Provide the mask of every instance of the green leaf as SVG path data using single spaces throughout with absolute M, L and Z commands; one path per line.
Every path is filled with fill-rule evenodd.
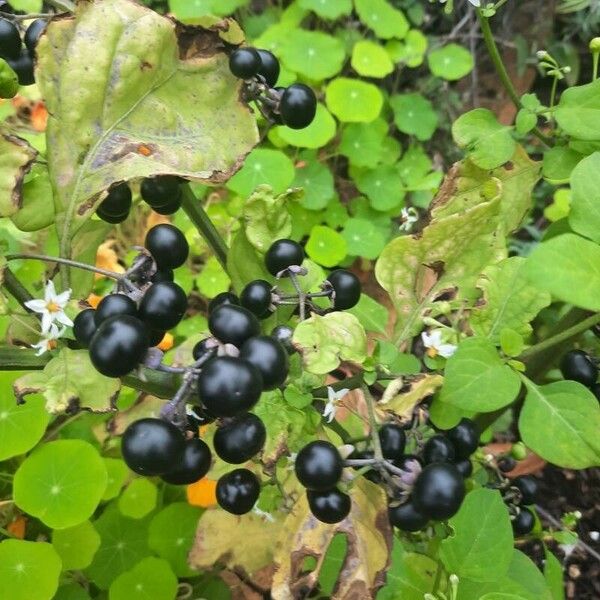
M 285 401 L 291 406 L 298 409 L 303 409 L 312 404 L 313 398 L 312 394 L 308 392 L 304 392 L 293 384 L 287 385 L 283 393 Z
M 501 328 L 499 336 L 499 342 L 503 353 L 508 356 L 515 357 L 520 355 L 524 349 L 525 345 L 525 342 L 522 335 L 512 329 L 506 328 Z
M 13 496 L 16 505 L 24 511 L 38 518 L 45 524 L 54 529 L 68 528 L 83 522 L 92 515 L 99 503 L 106 486 L 107 478 L 106 468 L 96 449 L 89 443 L 79 440 L 59 440 L 42 445 L 21 464 L 15 474 Z
M 294 188 L 295 187 L 304 189 L 304 194 L 300 201 L 303 206 L 310 210 L 321 210 L 327 206 L 335 194 L 334 179 L 330 170 L 325 166 L 311 153 L 302 155 L 300 164 L 296 167 L 296 177 L 293 183 Z
M 42 393 L 46 399 L 46 409 L 52 413 L 57 413 L 76 410 L 80 408 L 96 412 L 105 412 L 114 410 L 114 405 L 120 389 L 120 380 L 116 378 L 111 378 L 101 375 L 92 364 L 87 350 L 72 350 L 64 347 L 58 355 L 45 366 L 43 371 L 29 373 L 16 380 L 13 385 L 15 395 L 21 400 L 24 396 L 34 393 Z
M 482 298 L 471 312 L 470 325 L 476 335 L 488 337 L 496 345 L 499 341 L 502 329 L 508 328 L 526 338 L 532 331 L 530 323 L 541 310 L 550 304 L 551 300 L 550 295 L 531 285 L 525 273 L 526 258 L 518 257 L 511 257 L 488 267 L 484 270 L 477 284 L 478 288 L 482 290 Z
M 25 178 L 22 190 L 22 203 L 20 209 L 10 217 L 13 222 L 21 231 L 37 231 L 46 227 L 52 224 L 54 219 L 54 208 L 51 184 L 46 166 L 34 164 L 30 172 Z
M 263 279 L 267 280 L 271 277 L 265 266 L 262 257 L 255 248 L 249 241 L 244 231 L 240 230 L 235 236 L 227 254 L 227 271 L 231 279 L 232 283 L 234 289 L 240 292 L 248 281 L 258 279 Z
M 342 234 L 347 244 L 348 254 L 356 256 L 360 256 L 369 259 L 375 259 L 379 256 L 385 245 L 387 237 L 382 229 L 366 219 L 354 218 L 350 218 L 345 222 Z
M 438 116 L 431 102 L 419 93 L 397 94 L 390 98 L 390 105 L 394 113 L 394 121 L 399 130 L 404 133 L 415 136 L 418 140 L 425 141 L 430 139 L 438 126 Z
M 249 154 L 241 170 L 232 177 L 227 183 L 227 187 L 244 198 L 250 196 L 259 186 L 266 185 L 271 187 L 274 193 L 279 194 L 285 191 L 290 185 L 294 178 L 294 167 L 292 162 L 284 152 L 267 148 L 257 148 Z
M 517 114 L 515 122 L 515 129 L 518 134 L 524 135 L 534 129 L 537 124 L 537 115 L 534 113 L 526 109 L 520 109 Z
M 2 594 L 9 600 L 51 600 L 54 596 L 57 589 L 61 570 L 61 561 L 53 547 L 49 543 L 9 539 L 5 539 L 0 544 L 0 581 L 2 581 Z
M 558 188 L 553 195 L 553 202 L 544 208 L 544 215 L 552 224 L 561 221 L 565 226 L 564 231 L 569 231 L 570 229 L 567 222 L 567 217 L 569 216 L 571 205 L 571 188 Z M 549 227 L 544 234 L 545 239 L 549 239 L 552 235 L 552 229 Z
M 108 589 L 116 577 L 130 569 L 139 561 L 149 554 L 149 549 L 147 544 L 148 530 L 148 519 L 140 520 L 123 517 L 114 504 L 106 508 L 102 514 L 94 523 L 101 539 L 100 547 L 94 557 L 92 564 L 85 570 L 88 577 L 101 589 Z
M 440 557 L 447 571 L 456 574 L 460 579 L 465 578 L 480 582 L 496 581 L 507 573 L 513 554 L 513 534 L 508 510 L 498 491 L 481 488 L 470 492 L 466 497 L 458 513 L 448 521 L 453 531 L 453 535 L 443 540 L 440 547 Z
M 411 29 L 407 34 L 405 38 L 401 41 L 393 39 L 386 43 L 386 50 L 389 54 L 391 59 L 397 63 L 404 63 L 409 67 L 414 68 L 420 66 L 423 62 L 424 56 L 428 46 L 428 41 L 426 36 L 418 29 Z
M 329 227 L 321 225 L 317 225 L 312 229 L 308 240 L 305 247 L 307 255 L 313 260 L 319 264 L 326 267 L 333 267 L 338 265 L 347 255 L 347 246 L 345 238 L 339 233 Z
M 323 147 L 335 137 L 336 131 L 336 121 L 322 103 L 318 103 L 314 120 L 306 127 L 302 129 L 293 129 L 286 126 L 279 126 L 275 128 L 277 135 L 286 143 L 297 147 L 315 149 Z
M 229 277 L 215 256 L 210 256 L 207 260 L 203 267 L 201 272 L 196 278 L 196 285 L 201 293 L 208 298 L 213 298 L 220 293 L 228 290 L 231 282 Z
M 366 77 L 382 78 L 388 75 L 394 70 L 394 66 L 388 54 L 384 48 L 378 44 L 369 40 L 357 41 L 354 46 L 351 59 L 351 67 L 360 75 Z
M 365 330 L 380 333 L 385 333 L 387 326 L 389 314 L 388 309 L 366 294 L 361 294 L 358 304 L 349 310 L 349 313 L 354 315 L 363 326 Z
M 294 344 L 300 348 L 306 370 L 315 374 L 324 374 L 336 369 L 342 359 L 360 364 L 366 359 L 366 334 L 358 319 L 352 314 L 341 312 L 332 312 L 324 316 L 314 315 L 300 323 L 295 329 L 293 339 Z
M 463 340 L 456 351 L 448 360 L 446 364 L 444 384 L 442 388 L 440 399 L 462 409 L 477 412 L 490 412 L 506 406 L 516 398 L 521 386 L 520 378 L 510 367 L 506 366 L 500 358 L 493 344 L 487 339 L 474 337 Z
M 510 134 L 511 128 L 500 124 L 491 110 L 479 108 L 461 115 L 452 125 L 452 134 L 457 144 L 466 150 L 473 163 L 483 169 L 495 169 L 512 158 L 516 148 L 516 143 Z
M 525 267 L 525 273 L 533 285 L 552 294 L 555 298 L 589 310 L 600 310 L 600 246 L 575 234 L 567 233 L 552 238 L 538 245 L 528 258 Z
M 388 132 L 388 125 L 385 120 L 378 118 L 370 123 L 352 123 L 346 126 L 343 130 L 340 144 L 338 149 L 341 154 L 347 156 L 352 166 L 361 167 L 374 168 L 382 159 L 383 150 L 382 145 L 385 138 Z
M 145 478 L 136 478 L 130 482 L 121 495 L 118 500 L 119 511 L 125 516 L 136 519 L 141 519 L 155 509 L 157 502 L 157 488 L 152 482 Z
M 568 88 L 562 93 L 554 114 L 558 124 L 563 129 L 564 133 L 579 140 L 594 141 L 600 140 L 600 79 L 589 84 Z
M 108 478 L 106 488 L 102 497 L 103 502 L 104 501 L 110 500 L 118 496 L 126 480 L 129 475 L 129 471 L 127 466 L 123 460 L 110 458 L 103 458 L 104 463 L 107 471 Z
M 43 0 L 11 0 L 10 4 L 14 10 L 18 11 L 22 11 L 26 13 L 40 13 L 42 9 Z
M 583 155 L 566 146 L 556 146 L 544 152 L 543 163 L 543 174 L 544 178 L 554 185 L 559 185 L 568 183 L 572 172 L 575 167 L 582 159 Z
M 298 28 L 289 32 L 287 41 L 282 47 L 280 53 L 282 61 L 287 68 L 310 80 L 319 81 L 333 77 L 341 70 L 345 57 L 345 48 L 343 42 L 337 38 L 319 31 L 309 31 Z
M 91 563 L 96 552 L 100 545 L 100 536 L 92 524 L 88 521 L 84 521 L 78 525 L 64 529 L 60 529 L 52 531 L 52 544 L 62 561 L 62 570 L 80 570 L 88 567 Z
M 18 75 L 4 59 L 0 58 L 0 99 L 7 99 L 12 98 L 19 92 L 19 84 Z
M 429 67 L 433 75 L 451 81 L 455 81 L 464 77 L 472 71 L 474 64 L 473 57 L 467 49 L 455 43 L 450 43 L 443 47 L 432 51 L 428 56 L 428 61 Z
M 326 103 L 329 110 L 342 122 L 371 122 L 379 116 L 383 103 L 383 97 L 378 87 L 370 83 L 344 77 L 340 77 L 331 81 L 326 88 Z
M 147 557 L 140 561 L 130 570 L 120 574 L 110 586 L 109 595 L 109 600 L 149 600 L 173 600 L 177 594 L 178 580 L 166 560 L 151 557 Z
M 519 419 L 519 429 L 523 442 L 532 450 L 547 461 L 564 468 L 581 469 L 600 465 L 600 441 L 597 434 L 600 429 L 600 407 L 593 393 L 582 385 L 573 381 L 559 381 L 543 386 L 538 386 L 525 379 L 528 392 Z
M 61 585 L 58 589 L 56 594 L 53 600 L 91 600 L 90 596 L 83 587 L 76 583 L 68 583 L 65 585 Z
M 564 600 L 565 596 L 563 577 L 563 569 L 561 563 L 553 553 L 545 546 L 544 576 L 548 587 L 551 593 L 552 600 Z
M 12 372 L 8 373 L 0 373 L 0 441 L 0 462 L 25 453 L 35 446 L 43 436 L 51 416 L 45 409 L 44 399 L 39 396 L 30 397 L 25 404 L 17 404 L 12 391 L 11 382 L 19 373 Z
M 573 170 L 570 177 L 571 189 L 571 207 L 569 215 L 569 223 L 573 231 L 591 239 L 596 242 L 600 242 L 600 152 L 596 152 L 580 161 Z
M 361 21 L 368 27 L 373 30 L 377 37 L 383 39 L 397 38 L 400 39 L 404 38 L 409 29 L 409 24 L 402 11 L 395 8 L 385 0 L 354 0 L 355 8 Z
M 197 524 L 202 511 L 198 508 L 183 502 L 176 502 L 166 506 L 154 516 L 149 526 L 148 544 L 150 548 L 162 558 L 168 561 L 175 574 L 180 577 L 192 577 L 198 573 L 189 567 L 187 557 L 193 543 Z
M 58 232 L 65 252 L 74 233 L 94 211 L 100 199 L 99 194 L 114 182 L 166 172 L 201 181 L 222 182 L 238 169 L 241 160 L 258 140 L 255 118 L 241 100 L 242 83 L 231 74 L 218 30 L 186 30 L 185 52 L 180 55 L 175 22 L 141 5 L 127 0 L 107 0 L 100 3 L 78 4 L 75 17 L 52 21 L 37 45 L 38 83 L 49 112 L 47 131 L 49 172 L 54 185 Z
M 397 209 L 404 204 L 405 191 L 403 187 L 402 179 L 396 167 L 389 165 L 382 165 L 370 170 L 352 170 L 351 173 L 357 188 L 369 198 L 371 206 L 376 210 L 385 211 Z
M 335 20 L 344 15 L 349 15 L 352 10 L 352 0 L 336 0 L 333 2 L 325 0 L 299 0 L 298 4 L 301 8 L 315 12 L 319 17 L 331 20 Z
M 10 135 L 0 134 L 0 217 L 12 216 L 20 209 L 22 202 L 21 193 L 24 178 L 32 166 L 38 154 L 36 150 L 23 139 Z

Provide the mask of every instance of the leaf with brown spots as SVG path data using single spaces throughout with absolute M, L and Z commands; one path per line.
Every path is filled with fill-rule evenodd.
M 24 177 L 29 171 L 38 153 L 25 140 L 10 135 L 0 134 L 0 217 L 8 217 L 18 212 L 22 202 L 22 188 Z
M 378 402 L 377 407 L 378 411 L 389 412 L 393 413 L 405 421 L 409 421 L 415 407 L 423 400 L 431 395 L 442 386 L 444 380 L 442 376 L 436 373 L 418 375 L 404 388 L 387 402 Z

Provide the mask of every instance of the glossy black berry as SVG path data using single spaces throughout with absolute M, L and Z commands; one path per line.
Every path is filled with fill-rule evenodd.
M 103 212 L 102 208 L 103 207 L 99 206 L 96 211 L 96 215 L 102 220 L 108 223 L 115 225 L 121 223 L 125 221 L 129 215 L 129 213 L 124 213 L 121 215 L 114 216 Z
M 294 241 L 289 239 L 281 239 L 274 242 L 268 250 L 265 256 L 265 264 L 271 275 L 275 276 L 282 271 L 293 265 L 301 265 L 304 259 L 305 255 L 304 251 L 301 245 Z
M 428 518 L 438 520 L 446 520 L 455 514 L 459 509 L 465 494 L 465 486 L 463 478 L 454 465 L 446 463 L 435 463 L 425 467 L 417 478 L 412 494 L 412 499 L 417 510 Z
M 218 480 L 216 488 L 216 495 L 219 506 L 228 512 L 238 515 L 244 514 L 248 512 L 252 509 L 258 498 L 260 491 L 260 484 L 256 476 L 250 471 L 246 469 L 240 468 L 224 475 Z
M 149 343 L 147 330 L 143 323 L 135 317 L 128 315 L 120 315 L 108 319 L 101 324 L 92 338 L 89 345 L 89 352 L 91 361 L 95 367 L 101 374 L 111 377 L 120 377 L 125 375 L 137 366 L 145 356 Z
M 226 462 L 233 464 L 242 464 L 257 454 L 263 448 L 266 438 L 266 429 L 261 419 L 254 414 L 248 413 L 234 418 L 219 427 L 214 435 L 213 442 L 215 451 L 220 458 Z
M 462 459 L 469 458 L 477 449 L 479 441 L 479 434 L 475 424 L 471 419 L 463 418 L 455 427 L 445 432 L 445 436 L 452 442 L 455 450 L 456 457 Z
M 145 418 L 132 422 L 123 433 L 121 448 L 124 460 L 130 469 L 138 474 L 147 476 L 160 475 L 170 470 L 174 464 L 178 463 L 185 448 L 185 441 L 181 432 L 172 424 L 164 420 L 155 418 Z
M 145 246 L 156 262 L 159 269 L 173 269 L 179 267 L 184 264 L 187 259 L 189 252 L 189 245 L 185 237 L 181 231 L 172 225 L 168 224 L 160 224 L 151 228 L 148 232 L 145 239 Z
M 232 74 L 236 77 L 242 79 L 249 79 L 257 74 L 262 65 L 260 56 L 254 48 L 245 47 L 243 48 L 238 48 L 231 53 L 229 59 L 229 67 Z
M 384 458 L 394 461 L 402 458 L 406 442 L 406 438 L 405 431 L 399 425 L 391 424 L 384 424 L 379 431 L 379 437 Z
M 170 204 L 174 201 L 178 201 L 181 195 L 181 191 L 178 178 L 174 176 L 165 175 L 152 178 L 147 178 L 142 181 L 140 188 L 140 195 L 145 202 L 154 209 L 163 207 Z
M 274 54 L 267 50 L 263 49 L 257 49 L 256 51 L 260 58 L 260 65 L 256 74 L 263 76 L 267 85 L 271 88 L 274 88 L 279 77 L 280 71 L 280 64 Z
M 224 343 L 229 343 L 239 347 L 248 339 L 257 335 L 260 333 L 260 325 L 256 316 L 252 313 L 243 307 L 230 304 L 225 304 L 218 307 L 209 314 L 208 325 L 211 334 Z
M 97 212 L 101 217 L 106 216 L 117 218 L 124 216 L 126 218 L 132 206 L 132 194 L 129 186 L 125 183 L 121 183 L 110 188 L 109 192 L 98 207 Z
M 348 495 L 335 488 L 330 490 L 322 491 L 307 490 L 307 495 L 310 511 L 319 521 L 330 524 L 338 523 L 347 517 L 350 512 L 351 506 L 351 501 Z
M 249 339 L 243 344 L 240 350 L 240 357 L 246 360 L 256 367 L 260 372 L 262 376 L 264 390 L 270 390 L 280 386 L 284 383 L 287 377 L 289 369 L 289 365 L 288 354 L 283 346 L 276 340 L 268 336 L 257 336 Z
M 139 307 L 139 317 L 151 328 L 164 331 L 175 327 L 181 320 L 187 308 L 187 297 L 182 288 L 173 282 L 166 281 L 154 284 L 145 292 Z
M 292 354 L 296 351 L 294 347 L 292 342 L 294 330 L 290 327 L 286 325 L 278 325 L 272 330 L 271 335 L 276 340 L 281 343 L 288 353 L 288 354 Z
M 34 55 L 36 46 L 39 39 L 46 27 L 46 21 L 41 19 L 36 19 L 29 25 L 24 36 L 24 42 L 30 54 Z
M 203 441 L 197 438 L 193 438 L 185 441 L 185 446 L 183 451 L 177 460 L 172 464 L 170 469 L 165 473 L 161 474 L 161 478 L 166 482 L 175 485 L 181 485 L 194 483 L 206 475 L 210 468 L 212 459 L 211 452 L 207 444 Z
M 573 350 L 566 353 L 563 357 L 560 363 L 560 369 L 564 378 L 568 380 L 576 381 L 590 388 L 596 381 L 598 377 L 598 368 L 587 353 L 581 350 Z
M 94 315 L 96 326 L 100 326 L 108 318 L 120 315 L 128 315 L 136 317 L 138 312 L 136 303 L 126 295 L 118 293 L 114 293 L 106 296 L 100 301 Z
M 412 501 L 409 500 L 403 504 L 396 506 L 390 506 L 388 509 L 388 516 L 391 525 L 403 531 L 414 532 L 421 530 L 425 527 L 429 519 L 418 511 L 415 507 Z
M 297 83 L 286 88 L 281 97 L 279 110 L 283 123 L 289 127 L 295 129 L 301 129 L 306 127 L 311 124 L 316 114 L 317 102 L 314 91 L 309 87 L 301 83 Z
M 174 275 L 173 270 L 169 269 L 162 270 L 157 270 L 150 278 L 151 283 L 157 283 L 161 282 L 168 281 L 172 282 L 174 279 Z
M 423 459 L 426 464 L 446 462 L 452 462 L 455 458 L 455 449 L 453 444 L 444 435 L 435 435 L 427 441 L 423 449 Z
M 81 311 L 73 320 L 73 332 L 76 340 L 84 347 L 88 347 L 91 340 L 97 328 L 94 317 L 95 309 L 89 308 Z
M 296 458 L 295 463 L 295 469 L 296 475 L 300 483 L 308 489 L 319 491 L 326 491 L 334 488 L 341 478 L 343 467 L 343 462 L 341 457 L 335 446 L 329 442 L 318 440 L 309 443 L 301 449 Z
M 192 355 L 194 360 L 198 360 L 209 352 L 216 353 L 217 348 L 214 344 L 214 338 L 206 338 L 196 343 L 192 351 Z
M 473 471 L 473 467 L 472 463 L 470 459 L 466 458 L 467 459 L 461 459 L 454 462 L 454 465 L 464 478 L 470 477 Z
M 21 48 L 22 46 L 19 32 L 16 26 L 11 22 L 0 17 L 0 58 L 9 59 L 18 59 L 21 53 Z
M 181 207 L 182 202 L 180 198 L 174 200 L 171 202 L 160 207 L 153 208 L 154 212 L 163 215 L 172 215 L 178 211 Z
M 256 404 L 262 391 L 262 378 L 258 369 L 243 359 L 226 356 L 212 358 L 204 365 L 198 378 L 198 392 L 200 401 L 212 415 L 223 417 L 234 416 L 248 411 Z
M 517 536 L 525 535 L 529 533 L 533 530 L 535 523 L 535 518 L 533 514 L 529 509 L 525 508 L 521 508 L 519 513 L 512 521 L 513 532 Z
M 333 288 L 335 295 L 333 301 L 333 308 L 336 310 L 346 310 L 352 308 L 359 302 L 361 291 L 361 286 L 358 278 L 354 273 L 342 269 L 338 269 L 329 274 L 328 280 Z
M 531 476 L 523 476 L 515 478 L 512 482 L 512 485 L 518 488 L 521 493 L 522 498 L 521 503 L 527 505 L 531 505 L 536 502 L 538 490 L 539 487 L 536 479 Z
M 208 309 L 209 314 L 213 312 L 217 308 L 222 305 L 234 305 L 238 306 L 240 303 L 238 296 L 233 293 L 229 292 L 222 292 L 216 296 L 209 302 Z
M 271 299 L 271 284 L 264 280 L 256 280 L 247 284 L 242 291 L 240 295 L 240 304 L 260 318 L 268 317 L 270 313 Z
M 513 457 L 509 456 L 505 456 L 497 459 L 497 465 L 500 471 L 507 473 L 513 470 L 516 466 L 516 461 Z
M 33 60 L 27 49 L 23 48 L 19 56 L 14 59 L 7 59 L 8 65 L 14 70 L 18 77 L 19 84 L 22 86 L 28 86 L 35 83 L 34 70 L 34 65 Z

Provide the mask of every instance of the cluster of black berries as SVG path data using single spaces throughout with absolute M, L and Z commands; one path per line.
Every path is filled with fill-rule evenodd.
M 176 326 L 183 317 L 187 307 L 187 297 L 183 289 L 173 282 L 173 269 L 184 264 L 188 257 L 189 246 L 181 231 L 169 224 L 160 224 L 149 230 L 145 239 L 145 246 L 155 265 L 149 281 L 145 282 L 142 299 L 134 300 L 127 292 L 110 294 L 102 299 L 96 309 L 86 309 L 79 313 L 74 321 L 73 331 L 78 342 L 89 349 L 90 358 L 98 372 L 111 377 L 120 377 L 130 372 L 143 360 L 148 349 L 159 344 L 168 330 Z
M 18 76 L 19 84 L 23 86 L 31 85 L 35 82 L 34 75 L 34 65 L 35 49 L 38 40 L 46 26 L 46 22 L 41 19 L 34 20 L 28 27 L 24 35 L 24 48 L 19 30 L 14 23 L 4 18 L 0 18 L 0 58 L 4 59 L 15 72 Z
M 257 89 L 255 99 L 264 115 L 276 123 L 285 125 L 294 129 L 301 129 L 307 127 L 313 120 L 315 116 L 317 103 L 315 94 L 311 88 L 301 83 L 296 83 L 286 88 L 275 87 L 280 73 L 280 66 L 276 57 L 268 50 L 243 47 L 235 50 L 229 56 L 229 66 L 232 74 L 253 84 L 257 82 L 263 85 L 266 89 Z M 260 96 L 260 92 L 265 92 L 264 96 Z
M 564 355 L 560 363 L 560 369 L 564 378 L 568 380 L 576 381 L 589 388 L 600 401 L 600 385 L 597 381 L 598 377 L 598 367 L 596 363 L 589 354 L 581 350 L 571 350 Z
M 174 213 L 180 208 L 182 200 L 182 192 L 179 178 L 171 175 L 164 175 L 144 179 L 141 184 L 140 193 L 143 200 L 156 212 L 163 215 L 170 215 Z M 112 224 L 122 223 L 128 216 L 132 205 L 132 193 L 128 183 L 121 183 L 111 187 L 107 195 L 97 208 L 96 213 L 102 220 Z

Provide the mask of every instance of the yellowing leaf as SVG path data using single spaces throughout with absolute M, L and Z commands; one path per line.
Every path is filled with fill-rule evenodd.
M 26 141 L 16 137 L 0 133 L 0 217 L 11 216 L 19 210 L 22 201 L 21 194 L 24 177 L 31 167 L 37 155 L 37 151 L 29 145 Z
M 431 395 L 442 386 L 444 379 L 440 374 L 432 373 L 417 376 L 410 384 L 408 390 L 402 391 L 394 396 L 387 403 L 377 403 L 377 409 L 381 411 L 391 412 L 402 418 L 409 418 L 413 411 L 414 407 L 418 404 L 425 398 Z

